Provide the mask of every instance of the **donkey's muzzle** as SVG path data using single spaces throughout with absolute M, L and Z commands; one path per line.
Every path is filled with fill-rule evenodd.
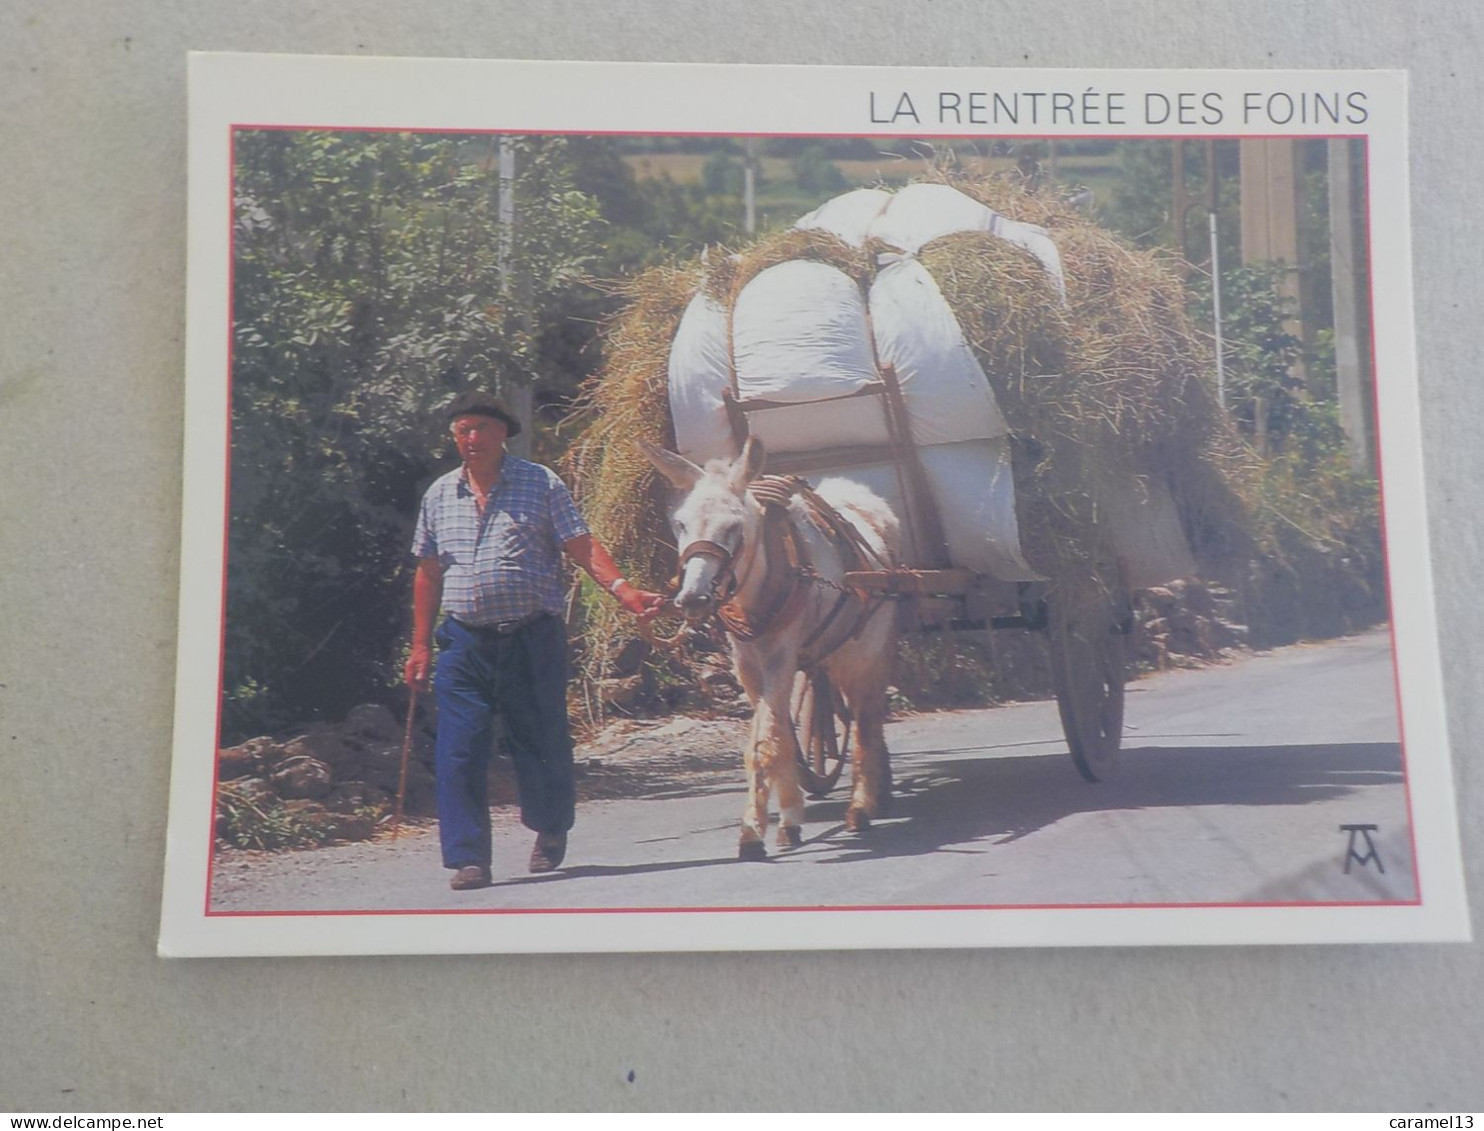
M 686 565 L 694 558 L 699 557 L 713 559 L 719 564 L 707 590 L 687 592 L 682 582 L 682 591 L 675 599 L 675 603 L 690 623 L 698 623 L 712 614 L 719 603 L 735 591 L 735 580 L 733 576 L 734 558 L 729 549 L 713 541 L 698 539 L 687 545 L 680 555 L 681 574 L 684 578 Z
M 676 598 L 674 602 L 690 623 L 698 623 L 704 620 L 714 612 L 717 605 L 715 598 L 709 593 L 702 594 L 692 594 Z

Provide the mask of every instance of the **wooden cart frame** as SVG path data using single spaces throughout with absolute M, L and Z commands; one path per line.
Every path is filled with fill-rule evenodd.
M 1110 557 L 1097 563 L 1091 585 L 1060 584 L 1054 576 L 1047 582 L 1005 582 L 951 564 L 941 516 L 931 492 L 896 374 L 890 363 L 879 366 L 880 379 L 836 401 L 872 398 L 880 409 L 888 442 L 802 453 L 769 454 L 769 473 L 806 475 L 889 463 L 897 478 L 904 513 L 900 517 L 908 545 L 904 569 L 848 572 L 845 583 L 859 591 L 912 603 L 920 631 L 1019 629 L 1047 632 L 1052 676 L 1061 722 L 1071 756 L 1081 774 L 1089 781 L 1104 780 L 1114 771 L 1122 738 L 1128 638 L 1133 624 L 1130 598 L 1120 565 Z M 836 784 L 848 754 L 852 720 L 820 664 L 801 672 L 792 703 L 805 789 L 813 797 L 823 796 Z M 724 395 L 731 430 L 739 448 L 754 431 L 750 418 L 760 412 L 791 407 L 790 402 L 738 398 L 729 388 Z M 988 592 L 1013 593 L 1014 613 L 976 617 L 966 615 L 970 597 Z

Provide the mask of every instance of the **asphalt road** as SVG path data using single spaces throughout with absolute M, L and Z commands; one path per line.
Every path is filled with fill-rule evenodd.
M 743 804 L 740 754 L 697 758 L 695 771 L 666 777 L 663 789 L 582 804 L 564 870 L 541 878 L 524 874 L 530 836 L 506 809 L 497 812 L 495 886 L 478 892 L 450 892 L 431 828 L 414 830 L 400 839 L 261 856 L 229 855 L 214 870 L 213 909 L 223 911 L 465 908 L 955 906 L 1370 901 L 1410 900 L 1415 894 L 1389 636 L 1384 630 L 1321 644 L 1289 647 L 1200 670 L 1166 672 L 1129 685 L 1124 751 L 1115 780 L 1091 785 L 1080 779 L 1066 750 L 1053 702 L 915 716 L 887 727 L 898 791 L 894 812 L 861 837 L 844 831 L 845 782 L 830 799 L 809 803 L 802 847 L 754 864 L 735 860 L 737 824 Z M 1378 860 L 1344 869 L 1349 824 L 1373 825 Z

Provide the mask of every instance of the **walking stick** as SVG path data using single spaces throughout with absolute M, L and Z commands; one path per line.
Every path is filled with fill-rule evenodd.
M 416 687 L 409 687 L 409 700 L 403 744 L 401 750 L 399 781 L 392 832 L 392 841 L 397 841 L 403 812 L 410 750 L 412 742 L 416 703 L 418 693 Z

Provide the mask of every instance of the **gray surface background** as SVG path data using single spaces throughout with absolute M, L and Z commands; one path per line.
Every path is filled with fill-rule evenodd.
M 1403 67 L 1411 69 L 1415 278 L 1432 543 L 1398 550 L 1434 556 L 1456 773 L 1476 935 L 1484 935 L 1484 796 L 1475 749 L 1484 731 L 1477 686 L 1484 616 L 1470 592 L 1480 565 L 1477 485 L 1484 480 L 1479 349 L 1480 16 L 1473 3 L 1290 2 L 995 5 L 958 0 L 853 3 L 488 2 L 189 3 L 184 0 L 2 0 L 0 13 L 0 899 L 0 1110 L 116 1111 L 440 1108 L 1245 1108 L 1451 1110 L 1484 1108 L 1484 945 L 1321 948 L 168 961 L 154 957 L 166 815 L 178 558 L 185 240 L 185 54 L 188 49 L 536 58 L 1112 67 Z

